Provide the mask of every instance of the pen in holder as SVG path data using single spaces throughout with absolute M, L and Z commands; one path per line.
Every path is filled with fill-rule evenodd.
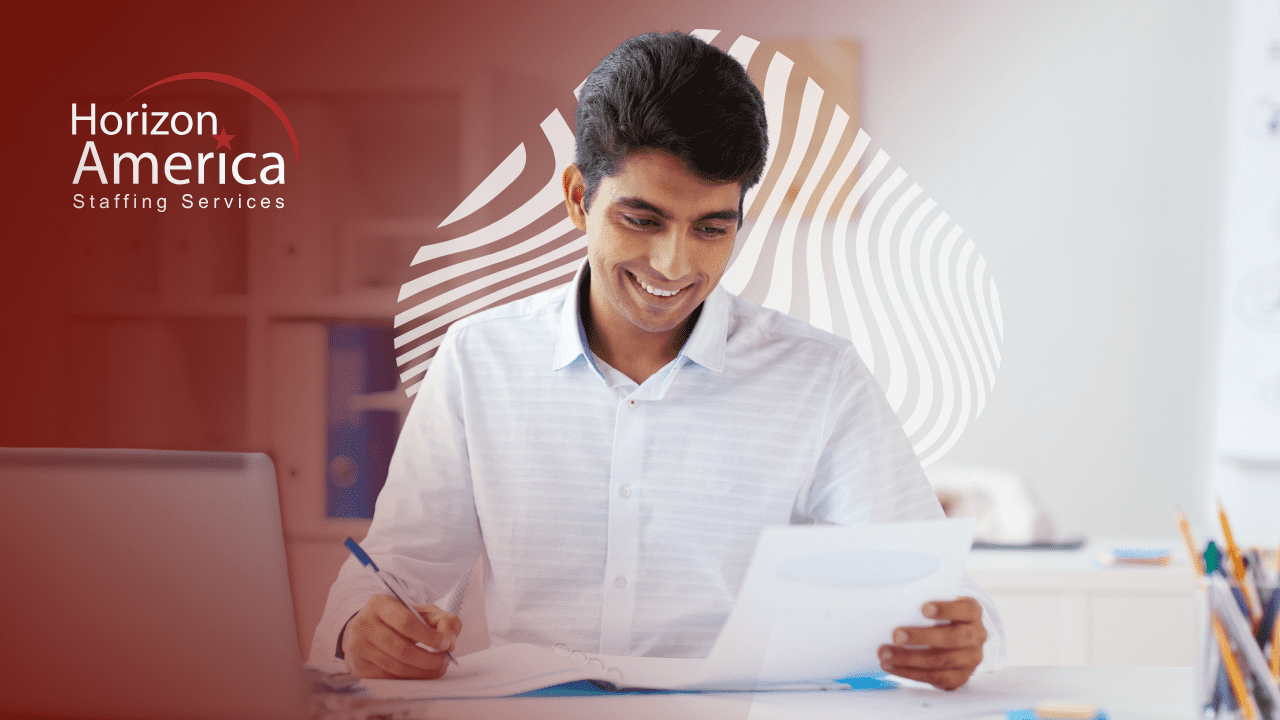
M 1217 570 L 1204 577 L 1204 624 L 1197 672 L 1201 706 L 1207 715 L 1218 719 L 1235 718 L 1264 720 L 1280 718 L 1280 687 L 1271 671 L 1272 660 L 1277 652 L 1273 642 L 1274 613 L 1276 606 L 1271 600 L 1280 598 L 1275 592 L 1275 582 L 1269 581 L 1257 588 L 1262 612 L 1251 616 L 1251 605 L 1242 590 L 1227 573 Z
M 1280 580 L 1265 567 L 1257 549 L 1242 552 L 1235 543 L 1226 513 L 1219 502 L 1219 513 L 1226 550 L 1225 556 L 1213 541 L 1209 541 L 1203 553 L 1198 552 L 1184 513 L 1178 509 L 1179 526 L 1200 586 L 1201 626 L 1196 678 L 1197 699 L 1205 717 L 1214 719 L 1280 720 L 1280 636 L 1277 632 L 1277 610 L 1280 606 Z

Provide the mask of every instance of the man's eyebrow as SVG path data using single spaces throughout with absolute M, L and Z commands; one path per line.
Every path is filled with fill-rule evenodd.
M 669 219 L 670 215 L 665 211 L 649 202 L 639 197 L 624 197 L 617 200 L 617 204 L 630 208 L 643 211 L 650 212 L 664 219 Z
M 716 220 L 739 221 L 741 217 L 741 213 L 737 210 L 723 210 L 709 213 L 698 218 L 698 221 L 711 220 Z
M 638 210 L 650 212 L 664 219 L 670 219 L 669 213 L 647 201 L 638 197 L 624 197 L 617 200 L 616 204 Z M 696 221 L 715 220 L 738 221 L 741 216 L 740 212 L 734 208 L 707 213 L 699 217 Z

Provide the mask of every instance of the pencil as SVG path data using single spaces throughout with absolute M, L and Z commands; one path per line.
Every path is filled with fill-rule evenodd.
M 1179 526 L 1188 550 L 1189 556 L 1195 570 L 1198 578 L 1203 577 L 1205 572 L 1202 558 L 1196 549 L 1187 518 L 1179 506 L 1177 510 L 1179 521 Z
M 1232 572 L 1245 598 L 1250 622 L 1256 630 L 1260 620 L 1260 603 L 1255 595 L 1250 592 L 1246 578 L 1246 571 L 1244 562 L 1239 549 L 1235 542 L 1231 531 L 1229 522 L 1220 498 L 1218 502 L 1219 515 L 1232 567 Z
M 1280 622 L 1275 622 L 1272 627 L 1271 647 L 1270 670 L 1273 681 L 1280 682 L 1280 646 Z
M 1223 662 L 1226 666 L 1233 693 L 1247 720 L 1255 720 L 1256 714 L 1252 701 L 1249 695 L 1239 666 L 1232 651 L 1228 640 L 1219 618 L 1215 615 L 1213 619 L 1213 626 Z
M 1220 499 L 1219 498 L 1218 505 L 1220 521 L 1223 531 L 1228 553 L 1232 566 L 1232 573 L 1238 582 L 1242 582 L 1245 574 L 1243 559 L 1234 540 L 1227 515 Z

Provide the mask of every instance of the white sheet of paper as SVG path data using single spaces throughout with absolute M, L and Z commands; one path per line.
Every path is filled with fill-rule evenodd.
M 726 680 L 756 677 L 769 683 L 843 677 L 879 669 L 878 647 L 890 642 L 894 628 L 932 624 L 920 611 L 927 601 L 955 599 L 972 540 L 973 524 L 971 519 L 847 526 L 773 526 L 763 530 L 733 610 L 707 660 Z

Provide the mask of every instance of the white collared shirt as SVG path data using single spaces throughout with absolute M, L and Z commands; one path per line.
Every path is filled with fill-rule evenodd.
M 580 271 L 573 283 L 460 320 L 450 327 L 408 415 L 364 547 L 383 570 L 389 570 L 427 601 L 442 597 L 461 582 L 480 552 L 486 552 L 485 608 L 493 644 L 528 642 L 547 647 L 559 643 L 601 654 L 699 657 L 707 655 L 734 601 L 762 525 L 794 522 L 860 523 L 943 518 L 942 510 L 895 415 L 849 341 L 715 288 L 679 356 L 639 385 L 596 359 L 588 347 L 579 314 Z M 341 627 L 380 586 L 349 558 L 332 590 L 312 650 L 312 662 L 331 661 Z M 980 599 L 989 636 L 983 668 L 1003 665 L 1001 627 L 992 602 L 967 577 L 962 592 Z

